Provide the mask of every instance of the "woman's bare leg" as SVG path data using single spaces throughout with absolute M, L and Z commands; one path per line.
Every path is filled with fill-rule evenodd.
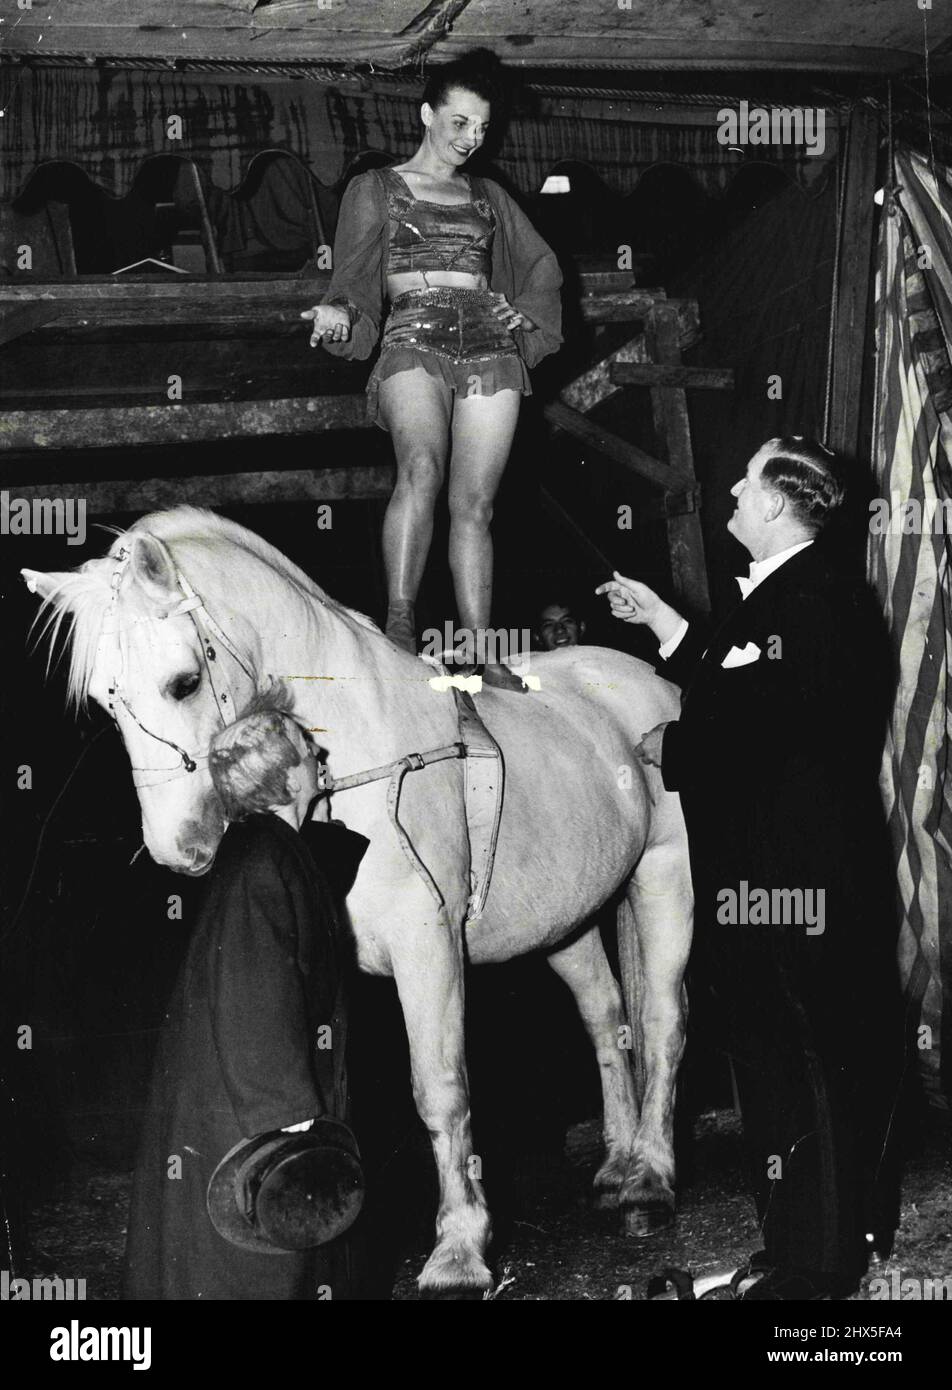
M 444 477 L 448 449 L 452 391 L 423 368 L 414 368 L 385 379 L 379 386 L 379 412 L 392 436 L 397 466 L 397 478 L 383 525 L 383 551 L 388 589 L 387 635 L 408 651 L 416 652 L 414 605 L 425 568 L 432 537 L 434 508 Z
M 494 499 L 509 456 L 521 401 L 521 392 L 509 389 L 485 396 L 477 394 L 456 397 L 452 421 L 452 449 L 449 494 L 450 524 L 449 558 L 461 624 L 475 634 L 490 627 L 493 569 L 493 550 L 490 529 Z M 523 690 L 522 681 L 498 663 L 487 663 L 485 675 L 486 682 L 514 690 Z

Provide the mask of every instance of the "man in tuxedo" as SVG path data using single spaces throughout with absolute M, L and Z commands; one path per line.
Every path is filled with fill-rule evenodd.
M 713 990 L 736 1078 L 765 1251 L 753 1257 L 746 1299 L 843 1298 L 858 1285 L 871 1246 L 887 1247 L 897 1219 L 897 1194 L 887 1143 L 902 1063 L 902 1028 L 894 961 L 896 896 L 877 780 L 892 685 L 891 664 L 881 615 L 865 582 L 842 573 L 824 530 L 843 502 L 844 486 L 833 456 L 816 443 L 792 437 L 769 440 L 753 457 L 731 492 L 737 502 L 727 528 L 752 555 L 749 577 L 738 579 L 742 599 L 711 634 L 686 620 L 645 585 L 617 574 L 598 591 L 608 594 L 614 616 L 649 626 L 659 641 L 660 673 L 683 687 L 681 719 L 650 730 L 637 750 L 644 762 L 659 767 L 666 789 L 679 791 L 688 829 L 696 900 L 696 972 Z

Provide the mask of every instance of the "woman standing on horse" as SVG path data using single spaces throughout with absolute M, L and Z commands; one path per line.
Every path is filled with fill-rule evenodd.
M 491 614 L 493 554 L 490 527 L 494 499 L 511 450 L 522 395 L 531 394 L 528 369 L 561 345 L 560 271 L 554 254 L 516 204 L 495 182 L 462 173 L 464 163 L 483 144 L 500 91 L 497 58 L 479 49 L 439 69 L 427 82 L 421 112 L 425 132 L 419 150 L 403 164 L 355 176 L 342 199 L 334 249 L 332 284 L 323 302 L 301 315 L 313 320 L 311 342 L 347 358 L 368 358 L 378 340 L 385 299 L 391 301 L 379 358 L 367 385 L 369 417 L 393 435 L 398 477 L 384 522 L 383 547 L 388 586 L 387 636 L 406 650 L 416 653 L 415 602 L 431 544 L 434 510 L 449 456 L 450 563 L 460 621 L 481 653 Z M 503 664 L 496 662 L 479 667 L 487 684 L 520 691 L 523 683 Z

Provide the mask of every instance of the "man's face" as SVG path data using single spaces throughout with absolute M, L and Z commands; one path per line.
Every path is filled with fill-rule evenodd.
M 425 103 L 423 109 L 429 142 L 438 156 L 450 164 L 459 167 L 482 145 L 489 127 L 490 107 L 487 102 L 475 94 L 454 86 L 449 90 L 443 103 L 435 109 Z
M 579 622 L 572 614 L 569 608 L 563 605 L 553 604 L 544 608 L 540 615 L 538 630 L 538 639 L 542 649 L 548 651 L 565 646 L 578 645 L 584 630 L 584 624 Z
M 761 480 L 763 467 L 770 454 L 770 445 L 764 445 L 749 461 L 745 474 L 731 489 L 731 495 L 736 499 L 734 512 L 727 523 L 727 528 L 756 559 L 765 539 L 768 515 L 773 514 L 776 492 L 764 486 Z

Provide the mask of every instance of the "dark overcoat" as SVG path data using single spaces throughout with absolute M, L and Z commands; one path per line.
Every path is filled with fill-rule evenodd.
M 341 909 L 368 841 L 336 824 L 305 823 L 300 833 L 275 815 L 259 815 L 227 828 L 167 1013 L 158 1049 L 134 1182 L 124 1273 L 124 1299 L 278 1300 L 315 1298 L 319 1287 L 340 1274 L 339 1242 L 318 1251 L 280 1254 L 259 1253 L 238 1248 L 216 1233 L 205 1208 L 208 1181 L 219 1162 L 237 1142 L 324 1114 L 344 1118 L 344 1013 L 341 983 L 347 951 Z

